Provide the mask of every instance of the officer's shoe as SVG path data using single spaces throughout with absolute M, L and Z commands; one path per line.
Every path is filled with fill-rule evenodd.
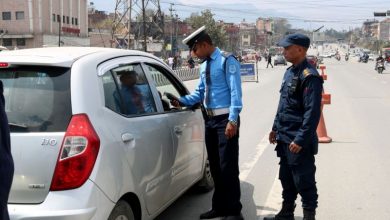
M 200 219 L 211 219 L 219 217 L 222 217 L 225 216 L 221 213 L 213 209 L 210 210 L 200 215 Z
M 315 210 L 309 210 L 303 209 L 303 213 L 304 215 L 303 220 L 315 220 L 315 214 L 316 214 Z
M 283 202 L 281 211 L 273 217 L 264 217 L 264 220 L 295 220 L 294 216 L 294 212 L 296 205 L 295 203 L 285 203 Z
M 244 220 L 244 219 L 241 213 L 238 215 L 231 216 L 227 216 L 223 218 L 221 219 L 223 220 Z

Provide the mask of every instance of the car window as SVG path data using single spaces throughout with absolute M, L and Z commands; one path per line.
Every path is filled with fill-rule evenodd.
M 14 68 L 0 69 L 0 79 L 3 83 L 4 88 L 5 108 L 8 118 L 11 132 L 54 132 L 65 131 L 71 117 L 70 78 L 70 72 L 69 68 L 55 67 L 41 67 L 22 66 Z
M 145 64 L 155 84 L 160 97 L 160 100 L 162 104 L 164 111 L 177 110 L 177 108 L 171 105 L 165 94 L 170 93 L 175 96 L 180 97 L 182 95 L 186 95 L 187 92 L 186 92 L 184 88 L 181 88 L 171 75 L 169 78 L 170 74 L 170 73 L 163 69 L 163 68 L 156 65 L 149 64 Z M 186 109 L 186 107 L 184 107 L 180 109 Z
M 128 116 L 137 116 L 157 112 L 156 107 L 151 90 L 140 64 L 131 64 L 127 65 L 122 65 L 106 72 L 102 77 L 106 107 L 120 114 Z

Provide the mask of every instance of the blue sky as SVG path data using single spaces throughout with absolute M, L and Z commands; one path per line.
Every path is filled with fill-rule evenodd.
M 164 13 L 169 14 L 168 10 L 170 3 L 174 3 L 173 7 L 180 18 L 184 19 L 192 13 L 200 12 L 205 9 L 209 9 L 215 14 L 214 18 L 217 20 L 223 20 L 229 22 L 238 22 L 244 19 L 250 22 L 255 22 L 256 18 L 261 17 L 280 17 L 287 18 L 294 28 L 304 28 L 309 30 L 313 30 L 323 25 L 328 29 L 333 28 L 337 30 L 348 30 L 354 27 L 360 27 L 365 20 L 374 18 L 373 12 L 385 12 L 390 9 L 390 0 L 295 0 L 223 0 L 159 0 Z M 94 2 L 96 9 L 110 12 L 114 11 L 115 4 L 116 0 L 90 0 L 90 2 Z M 375 18 L 380 21 L 385 18 Z M 136 1 L 141 2 L 141 0 Z

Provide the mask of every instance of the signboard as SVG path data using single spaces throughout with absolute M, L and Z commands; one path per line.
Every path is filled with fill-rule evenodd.
M 242 81 L 254 81 L 258 82 L 258 76 L 257 67 L 257 63 L 242 63 L 240 69 L 241 77 Z

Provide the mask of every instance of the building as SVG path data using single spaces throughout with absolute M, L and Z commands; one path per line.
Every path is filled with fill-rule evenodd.
M 235 54 L 239 54 L 240 50 L 240 30 L 239 26 L 233 23 L 224 23 L 221 21 L 220 20 L 220 24 L 223 25 L 227 38 L 227 43 L 226 50 Z
M 89 46 L 88 29 L 87 0 L 2 0 L 0 6 L 1 19 L 0 20 L 0 44 L 10 49 L 19 48 L 31 48 L 49 46 L 80 46 Z
M 371 37 L 375 39 L 378 39 L 378 35 L 379 35 L 378 29 L 379 21 L 377 20 L 368 20 L 363 23 L 362 32 L 363 36 L 367 38 L 369 38 Z
M 241 50 L 246 49 L 254 49 L 257 47 L 256 42 L 256 33 L 257 33 L 255 24 L 248 23 L 244 20 L 239 24 L 240 32 L 240 44 Z
M 378 29 L 379 34 L 378 36 L 378 40 L 389 41 L 390 41 L 390 18 L 388 18 L 380 22 L 378 26 L 379 30 Z
M 269 18 L 263 18 L 259 17 L 256 21 L 256 26 L 258 33 L 263 33 L 261 34 L 272 32 L 270 33 L 274 32 L 273 23 L 273 19 Z

